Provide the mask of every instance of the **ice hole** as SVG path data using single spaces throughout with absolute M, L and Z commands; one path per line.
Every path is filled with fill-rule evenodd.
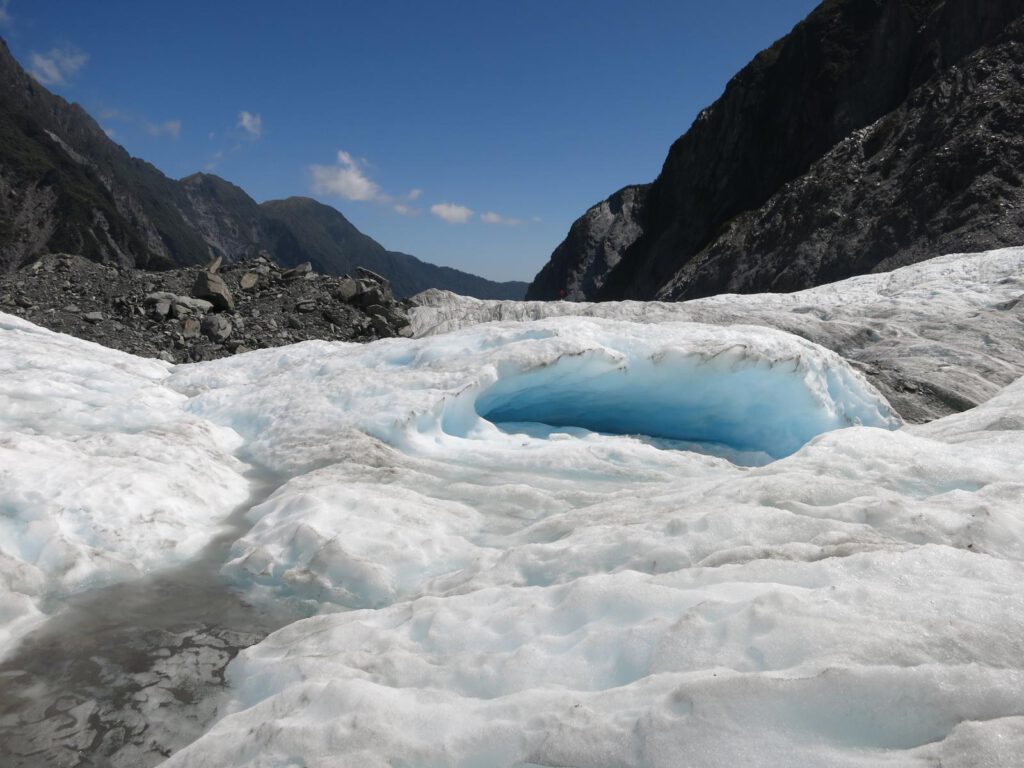
M 612 365 L 606 360 L 585 357 L 563 358 L 549 366 L 502 378 L 476 398 L 476 413 L 505 431 L 540 437 L 588 432 L 636 436 L 659 447 L 692 450 L 722 456 L 740 464 L 762 464 L 791 454 L 820 433 L 857 424 L 892 428 L 898 423 L 877 394 L 847 371 L 827 373 L 814 379 L 793 360 L 777 363 L 753 360 L 748 364 L 722 363 L 696 355 Z

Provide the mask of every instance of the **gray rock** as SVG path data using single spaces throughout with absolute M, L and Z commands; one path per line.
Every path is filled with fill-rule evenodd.
M 382 287 L 370 281 L 358 281 L 357 286 L 358 291 L 350 302 L 360 307 L 368 308 L 374 305 L 380 305 L 386 302 L 387 298 Z
M 254 290 L 258 284 L 259 280 L 259 275 L 255 272 L 246 272 L 241 278 L 239 283 L 242 290 L 247 291 Z
M 202 321 L 201 326 L 201 330 L 204 335 L 212 341 L 217 342 L 221 342 L 229 338 L 233 330 L 232 323 L 226 316 L 213 314 L 205 317 Z
M 385 318 L 380 315 L 372 315 L 370 318 L 370 324 L 376 334 L 380 336 L 390 336 L 391 329 Z
M 174 299 L 171 305 L 171 316 L 178 318 L 195 314 L 205 314 L 210 311 L 213 307 L 212 303 L 203 299 L 198 299 L 190 297 L 179 296 Z
M 215 274 L 219 272 L 223 262 L 223 257 L 219 255 L 210 261 L 206 268 L 206 271 L 211 274 Z
M 178 297 L 173 292 L 162 291 L 158 292 L 151 292 L 146 295 L 143 302 L 146 305 L 152 305 L 160 301 L 173 301 Z
M 308 313 L 316 311 L 316 301 L 309 299 L 305 299 L 296 303 L 295 310 L 302 313 Z
M 334 293 L 334 297 L 339 301 L 347 303 L 351 302 L 359 292 L 359 287 L 355 280 L 347 276 L 340 280 L 338 285 Z
M 344 309 L 336 308 L 331 308 L 329 307 L 323 311 L 322 316 L 328 322 L 336 326 L 343 326 L 347 324 L 348 318 Z
M 182 327 L 182 336 L 185 340 L 198 338 L 201 331 L 201 323 L 199 319 L 191 317 L 184 320 Z
M 218 275 L 207 272 L 199 272 L 191 291 L 193 297 L 209 301 L 213 307 L 219 310 L 233 310 L 235 306 L 233 297 L 224 280 Z
M 97 323 L 101 322 L 105 319 L 105 315 L 102 312 L 96 311 L 86 313 L 82 316 L 85 321 L 92 323 Z
M 377 273 L 363 267 L 357 267 L 357 272 L 361 277 L 372 281 L 384 288 L 389 288 L 390 284 L 387 279 Z
M 299 279 L 304 278 L 313 272 L 311 263 L 307 261 L 300 264 L 286 271 L 282 275 L 282 277 L 287 280 Z

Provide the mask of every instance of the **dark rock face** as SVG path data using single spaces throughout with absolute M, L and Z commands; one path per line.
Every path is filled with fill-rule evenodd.
M 343 275 L 364 264 L 393 282 L 397 295 L 408 296 L 433 286 L 480 298 L 523 298 L 526 283 L 497 283 L 453 269 L 428 264 L 406 254 L 389 251 L 359 231 L 336 210 L 304 197 L 258 204 L 240 188 L 211 174 L 195 174 L 177 182 L 115 144 L 83 109 L 56 96 L 29 77 L 0 40 L 0 273 L 9 272 L 47 253 L 75 253 L 97 262 L 154 269 L 201 264 L 218 257 L 229 263 L 266 256 L 287 267 L 309 261 L 323 274 Z
M 579 301 L 596 294 L 601 288 L 607 275 L 619 262 L 626 251 L 643 232 L 636 218 L 645 200 L 650 185 L 625 187 L 608 199 L 594 206 L 572 225 L 568 236 L 552 255 L 551 259 L 534 280 L 527 291 L 526 300 L 557 298 Z
M 248 351 L 314 339 L 353 341 L 366 341 L 412 334 L 404 304 L 396 301 L 385 278 L 357 278 L 324 276 L 310 270 L 297 279 L 287 279 L 287 272 L 264 258 L 227 265 L 214 274 L 198 267 L 152 272 L 99 264 L 77 256 L 49 255 L 14 273 L 0 275 L 0 312 L 14 314 L 42 326 L 135 354 L 180 363 L 214 359 Z M 240 284 L 250 274 L 259 278 L 253 287 L 243 291 Z M 231 303 L 211 300 L 224 294 L 234 297 Z M 207 290 L 213 284 L 219 291 Z
M 643 232 L 587 298 L 689 298 L 727 291 L 792 290 L 952 251 L 986 249 L 1024 240 L 1024 220 L 1008 207 L 1024 202 L 1016 181 L 1024 132 L 1017 116 L 1022 82 L 1016 47 L 1022 40 L 1018 19 L 1024 12 L 1024 0 L 828 0 L 789 34 L 758 56 L 730 82 L 720 100 L 700 114 L 691 129 L 675 143 L 640 209 L 629 214 Z M 537 279 L 530 295 L 556 299 Z M 977 227 L 968 222 L 979 212 L 985 218 Z M 584 264 L 590 253 L 572 257 Z

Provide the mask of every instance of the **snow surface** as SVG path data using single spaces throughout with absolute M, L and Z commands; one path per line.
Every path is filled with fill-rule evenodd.
M 252 527 L 235 541 L 223 571 L 255 600 L 288 601 L 312 613 L 241 653 L 228 668 L 231 701 L 206 735 L 167 761 L 167 766 L 738 766 L 1010 766 L 1024 758 L 1024 380 L 994 391 L 982 406 L 926 424 L 906 427 L 866 379 L 834 353 L 797 336 L 764 327 L 685 323 L 676 312 L 629 319 L 567 317 L 480 324 L 444 335 L 359 345 L 312 342 L 178 368 L 121 355 L 0 315 L 0 503 L 3 627 L 15 639 L 53 595 L 179 560 L 198 551 L 263 473 L 286 481 L 247 513 Z M 958 377 L 1005 365 L 993 350 L 1008 343 L 1010 321 L 991 322 L 994 300 L 1022 287 L 1007 270 L 1019 251 L 943 261 L 958 291 L 932 290 L 933 272 L 905 273 L 891 282 L 892 354 L 935 347 L 934 367 L 952 365 Z M 839 319 L 884 301 L 874 276 L 825 290 Z M 784 297 L 727 297 L 717 303 L 722 315 L 759 323 L 754 299 L 800 318 Z M 928 340 L 928 293 L 953 313 L 961 339 L 944 345 Z M 991 343 L 961 365 L 954 346 L 997 328 Z M 635 306 L 604 307 L 627 318 Z

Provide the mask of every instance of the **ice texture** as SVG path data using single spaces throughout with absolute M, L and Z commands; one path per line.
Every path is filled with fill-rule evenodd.
M 228 666 L 229 700 L 211 730 L 165 763 L 172 768 L 379 766 L 921 766 L 1014 766 L 1024 762 L 1024 380 L 995 386 L 1020 364 L 1020 251 L 1001 251 L 838 284 L 801 297 L 724 297 L 678 308 L 626 304 L 574 309 L 593 315 L 493 321 L 440 335 L 362 345 L 312 342 L 177 368 L 120 355 L 0 316 L 0 419 L 16 470 L 0 474 L 1 546 L 5 631 L 16 637 L 50 594 L 189 556 L 245 496 L 247 466 L 284 481 L 246 514 L 251 527 L 234 541 L 221 571 L 253 601 L 285 601 L 310 614 L 244 651 Z M 934 387 L 963 381 L 980 406 L 924 424 L 905 426 L 871 381 L 922 382 L 929 354 Z M 849 341 L 876 324 L 863 374 L 824 346 L 767 324 Z M 932 302 L 951 311 L 952 339 L 941 339 Z M 65 570 L 27 546 L 70 552 Z M 79 510 L 59 490 L 64 481 L 90 502 Z M 886 354 L 897 377 L 877 373 Z M 39 517 L 41 536 L 24 536 Z
M 290 625 L 240 655 L 228 670 L 234 699 L 228 713 L 207 735 L 168 762 L 169 766 L 394 765 L 864 766 L 1015 765 L 1024 757 L 1024 632 L 1022 519 L 1024 436 L 1006 414 L 1024 410 L 1024 381 L 973 413 L 902 431 L 861 427 L 825 432 L 786 458 L 752 469 L 700 454 L 661 450 L 633 438 L 591 435 L 525 443 L 519 460 L 497 434 L 466 452 L 420 446 L 396 450 L 364 438 L 341 462 L 305 473 L 252 513 L 263 516 L 239 551 L 243 559 L 259 554 L 262 579 L 285 582 L 307 596 L 364 609 L 322 615 Z M 275 565 L 284 554 L 301 558 L 288 572 Z
M 193 556 L 208 543 L 220 520 L 249 494 L 244 465 L 232 455 L 239 442 L 234 432 L 193 416 L 184 409 L 187 398 L 162 385 L 171 368 L 165 363 L 139 358 L 42 329 L 14 317 L 0 314 L 0 655 L 41 618 L 40 603 L 93 586 L 131 577 Z
M 665 449 L 679 441 L 743 464 L 760 464 L 790 453 L 820 433 L 857 424 L 894 430 L 901 423 L 878 393 L 836 355 L 789 334 L 753 327 L 721 328 L 685 323 L 646 326 L 618 321 L 555 318 L 530 325 L 499 324 L 419 341 L 398 340 L 366 346 L 307 343 L 208 365 L 180 367 L 168 383 L 191 396 L 190 412 L 239 431 L 249 459 L 275 472 L 298 476 L 249 514 L 255 527 L 237 543 L 226 572 L 285 596 L 350 607 L 380 606 L 421 593 L 429 580 L 459 581 L 509 548 L 504 530 L 546 512 L 589 505 L 638 482 L 661 482 L 673 476 L 702 477 L 731 469 L 732 463 L 698 453 Z

